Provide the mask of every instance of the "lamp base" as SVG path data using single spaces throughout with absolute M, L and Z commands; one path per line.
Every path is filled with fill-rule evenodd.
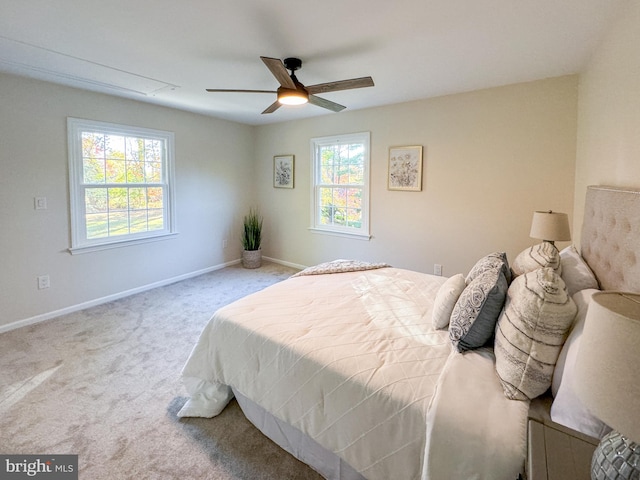
M 600 443 L 594 453 L 592 461 L 591 476 L 592 480 L 640 480 L 640 445 L 629 440 L 621 434 L 614 430 L 601 439 Z

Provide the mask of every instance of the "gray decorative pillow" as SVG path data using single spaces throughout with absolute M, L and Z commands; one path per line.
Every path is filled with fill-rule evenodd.
M 549 267 L 554 269 L 559 276 L 562 273 L 560 253 L 556 247 L 549 242 L 544 242 L 530 247 L 520 253 L 515 259 L 512 265 L 514 276 L 522 275 L 540 268 Z
M 490 269 L 479 275 L 465 288 L 453 309 L 450 320 L 449 329 L 450 338 L 454 346 L 461 352 L 482 347 L 492 338 L 497 320 L 504 304 L 508 285 L 502 269 Z
M 575 303 L 568 294 L 563 280 L 552 268 L 546 267 L 520 276 L 514 279 L 508 291 L 505 307 L 497 323 L 495 339 L 496 370 L 507 398 L 519 400 L 532 399 L 544 393 L 551 385 L 555 364 L 577 311 Z
M 478 260 L 472 269 L 471 269 L 466 278 L 466 283 L 470 284 L 475 278 L 489 270 L 497 269 L 502 270 L 508 285 L 511 281 L 511 270 L 508 263 L 506 253 L 504 252 L 494 252 Z

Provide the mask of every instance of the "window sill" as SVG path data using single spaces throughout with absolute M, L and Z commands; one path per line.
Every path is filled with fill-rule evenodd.
M 313 227 L 309 227 L 309 231 L 313 233 L 319 234 L 323 234 L 341 237 L 357 239 L 358 240 L 365 240 L 367 241 L 371 239 L 371 235 L 366 233 L 348 232 L 338 231 Z
M 134 239 L 113 242 L 93 245 L 74 247 L 69 248 L 68 251 L 73 255 L 89 253 L 105 250 L 136 245 L 147 243 L 160 241 L 169 239 L 178 236 L 177 232 L 172 233 L 156 235 L 157 236 Z

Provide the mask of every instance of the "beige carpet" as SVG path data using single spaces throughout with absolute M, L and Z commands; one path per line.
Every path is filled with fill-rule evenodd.
M 319 475 L 276 446 L 246 420 L 235 400 L 215 419 L 178 419 L 175 415 L 187 399 L 180 378 L 180 371 L 205 324 L 217 308 L 288 277 L 296 271 L 279 265 L 266 263 L 258 270 L 248 270 L 235 266 L 28 327 L 0 334 L 0 454 L 79 454 L 79 479 L 214 479 L 219 480 L 252 479 L 321 479 Z

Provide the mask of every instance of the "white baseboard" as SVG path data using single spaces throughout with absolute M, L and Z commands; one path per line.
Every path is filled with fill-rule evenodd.
M 307 268 L 307 266 L 293 263 L 282 260 L 276 259 L 271 257 L 263 256 L 262 258 L 265 260 L 282 265 L 301 270 L 305 268 Z
M 203 269 L 153 283 L 96 299 L 60 309 L 13 322 L 4 325 L 0 325 L 0 334 L 12 330 L 34 324 L 67 314 L 123 298 L 132 295 L 188 279 L 236 264 L 241 263 L 239 259 Z M 270 260 L 276 263 L 282 263 L 275 260 Z
M 57 317 L 116 300 L 132 295 L 174 283 L 208 273 L 217 270 L 240 263 L 240 259 L 239 259 L 185 274 L 149 284 L 139 287 L 103 297 L 53 311 L 48 312 L 0 326 L 0 334 L 12 330 L 45 321 Z M 306 266 L 285 261 L 269 257 L 263 256 L 264 260 L 301 270 L 307 267 Z

